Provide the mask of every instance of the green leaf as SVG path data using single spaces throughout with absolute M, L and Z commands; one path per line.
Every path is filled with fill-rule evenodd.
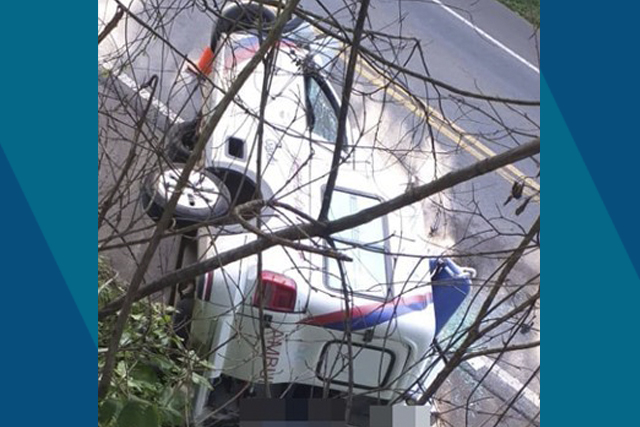
M 122 361 L 121 361 L 117 363 L 115 370 L 116 374 L 120 376 L 121 377 L 126 377 L 127 375 L 127 369 L 126 362 Z
M 189 404 L 189 400 L 186 391 L 176 387 L 177 388 L 168 388 L 164 389 L 160 401 L 159 410 L 164 426 L 178 426 L 182 424 L 184 416 Z
M 164 371 L 170 371 L 176 366 L 174 362 L 169 358 L 163 355 L 157 354 L 148 355 L 150 362 L 157 366 Z
M 205 387 L 208 389 L 212 389 L 211 384 L 208 379 L 201 375 L 197 373 L 193 372 L 191 377 L 194 384 L 200 385 Z
M 119 406 L 117 400 L 109 399 L 104 401 L 100 406 L 99 404 L 98 413 L 98 419 L 99 425 L 106 425 L 112 420 L 115 415 L 117 411 Z
M 175 427 L 179 427 L 183 425 L 185 416 L 183 412 L 179 412 L 174 409 L 170 408 L 159 408 L 161 414 L 163 427 L 169 427 L 167 426 Z
M 129 401 L 121 411 L 117 421 L 117 427 L 159 427 L 160 422 L 157 408 L 150 405 L 145 405 L 135 401 Z
M 138 363 L 132 371 L 131 375 L 135 380 L 148 383 L 153 384 L 159 383 L 159 379 L 154 369 L 150 366 L 142 363 Z
M 189 399 L 186 391 L 179 387 L 168 387 L 163 390 L 162 395 L 160 400 L 161 406 L 165 409 L 172 409 L 176 411 L 183 411 L 187 407 Z

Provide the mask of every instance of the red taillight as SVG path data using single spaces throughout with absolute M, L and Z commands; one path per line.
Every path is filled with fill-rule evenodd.
M 259 282 L 262 286 L 258 288 L 254 296 L 253 305 L 259 308 L 262 297 L 262 305 L 264 309 L 283 312 L 293 312 L 295 307 L 297 290 L 295 281 L 283 275 L 277 273 L 266 271 L 261 272 L 261 281 Z

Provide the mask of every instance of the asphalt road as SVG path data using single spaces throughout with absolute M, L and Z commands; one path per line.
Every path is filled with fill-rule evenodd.
M 509 98 L 539 100 L 539 36 L 529 24 L 494 0 L 447 0 L 449 11 L 436 2 L 400 2 L 389 0 L 372 2 L 370 17 L 373 26 L 421 40 L 430 76 L 462 89 Z M 108 83 L 99 80 L 99 91 L 113 91 L 112 83 L 120 85 L 120 90 L 133 100 L 135 90 L 153 75 L 158 75 L 158 85 L 154 94 L 159 103 L 182 117 L 190 118 L 198 106 L 184 89 L 181 68 L 183 61 L 174 51 L 184 52 L 194 60 L 207 43 L 212 23 L 211 18 L 197 9 L 183 11 L 158 34 L 169 41 L 175 50 L 158 40 L 145 47 L 144 53 L 133 57 L 133 66 L 122 71 L 129 79 Z M 533 370 L 539 366 L 539 350 L 532 350 L 505 357 L 498 365 L 500 370 L 487 373 L 487 363 L 467 366 L 452 377 L 442 395 L 450 402 L 442 419 L 452 425 L 481 425 L 492 419 L 488 414 L 497 410 L 516 394 L 518 386 L 527 382 Z M 450 101 L 441 104 L 444 118 L 491 152 L 499 153 L 530 138 L 524 135 L 509 135 L 497 131 L 502 127 L 516 128 L 525 133 L 539 135 L 540 107 L 507 107 L 492 105 L 501 121 L 499 126 L 473 108 L 488 108 L 486 103 L 478 101 L 464 109 Z M 539 214 L 539 203 L 532 202 L 521 216 L 515 217 L 514 206 L 502 207 L 512 184 L 500 174 L 492 174 L 458 188 L 447 202 L 456 209 L 467 210 L 473 205 L 490 217 L 502 215 L 506 218 L 501 224 L 505 231 L 513 230 L 512 219 L 526 229 Z M 513 247 L 515 239 L 494 239 L 481 243 L 469 237 L 487 227 L 471 215 L 458 214 L 443 221 L 444 234 L 455 240 L 465 239 L 469 247 L 490 251 Z M 522 398 L 501 425 L 527 425 L 532 420 L 539 425 L 539 376 L 526 387 L 530 394 Z M 436 143 L 443 152 L 455 151 L 455 155 L 446 156 L 440 165 L 441 172 L 474 162 L 486 151 L 462 148 L 443 130 L 436 131 Z M 109 61 L 109 55 L 126 43 L 135 48 L 138 42 L 135 23 L 129 22 L 127 36 L 121 26 L 98 48 L 102 68 L 117 65 Z M 522 282 L 540 272 L 539 254 L 533 254 L 519 266 L 512 279 L 514 283 Z M 150 277 L 170 269 L 173 261 L 169 241 L 155 262 Z M 174 120 L 162 108 L 155 108 L 152 131 L 160 135 Z M 420 82 L 408 79 L 405 85 L 428 104 L 436 101 Z M 470 391 L 485 374 L 487 378 L 471 399 L 476 410 L 471 414 L 451 409 L 466 403 Z M 115 250 L 113 256 L 126 277 L 132 267 L 131 260 L 136 255 Z M 401 104 L 387 113 L 389 122 L 406 122 L 412 110 Z M 526 176 L 536 176 L 539 166 L 532 160 L 518 163 L 517 168 Z M 99 19 L 108 20 L 115 10 L 113 2 L 101 0 L 99 4 Z M 395 60 L 406 62 L 405 67 L 423 72 L 421 58 L 401 56 Z M 498 262 L 472 260 L 481 277 L 493 269 Z M 361 74 L 357 82 L 363 87 L 377 82 Z M 341 7 L 341 2 L 333 0 L 323 2 L 331 10 Z M 303 0 L 302 5 L 318 11 L 315 1 Z M 130 202 L 123 216 L 134 215 L 135 210 Z M 144 6 L 139 2 L 133 4 L 132 10 L 139 12 Z M 535 329 L 518 339 L 532 339 Z M 122 122 L 133 122 L 132 117 L 122 117 Z M 114 156 L 126 157 L 126 153 L 116 152 Z M 108 182 L 106 175 L 99 179 Z

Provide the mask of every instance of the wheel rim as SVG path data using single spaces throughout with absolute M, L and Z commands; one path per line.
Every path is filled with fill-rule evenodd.
M 215 205 L 220 195 L 220 188 L 212 179 L 202 172 L 196 172 L 192 171 L 189 176 L 187 184 L 180 195 L 176 206 L 188 209 L 209 209 Z M 159 176 L 157 186 L 159 194 L 167 201 L 172 197 L 175 192 L 179 178 L 183 171 L 180 167 L 179 169 L 171 169 L 164 172 Z

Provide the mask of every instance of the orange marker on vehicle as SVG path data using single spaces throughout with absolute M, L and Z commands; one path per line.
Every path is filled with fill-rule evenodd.
M 207 75 L 211 72 L 212 68 L 213 58 L 214 60 L 214 54 L 211 48 L 208 45 L 204 50 L 199 59 L 197 64 L 199 71 L 205 75 Z

